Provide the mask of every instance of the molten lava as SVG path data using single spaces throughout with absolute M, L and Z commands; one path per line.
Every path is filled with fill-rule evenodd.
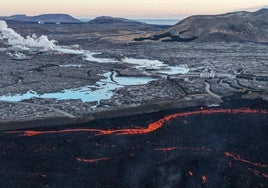
M 100 161 L 103 161 L 110 160 L 110 158 L 106 158 L 105 157 L 101 158 L 93 159 L 88 159 L 76 158 L 77 161 L 87 163 L 96 163 Z
M 202 178 L 203 183 L 206 183 L 207 181 L 207 177 L 203 175 L 201 178 Z
M 158 151 L 162 151 L 164 152 L 176 150 L 185 150 L 200 151 L 211 151 L 211 149 L 202 147 L 192 148 L 194 147 L 169 147 L 165 148 L 158 148 L 153 150 Z
M 259 170 L 248 168 L 248 170 L 253 172 L 254 174 L 255 175 L 259 177 L 263 177 L 267 179 L 268 179 L 268 174 L 260 172 Z
M 262 167 L 267 168 L 268 166 L 268 165 L 255 162 L 252 162 L 242 158 L 238 155 L 228 152 L 224 152 L 225 156 L 230 157 L 234 160 L 239 161 L 245 163 L 247 163 L 257 167 Z
M 96 134 L 97 135 L 109 135 L 113 134 L 118 135 L 134 135 L 145 134 L 150 133 L 157 130 L 162 127 L 167 122 L 177 118 L 198 115 L 207 115 L 220 113 L 235 114 L 268 114 L 268 110 L 264 110 L 245 108 L 241 108 L 237 109 L 215 109 L 203 110 L 203 109 L 195 111 L 189 112 L 176 113 L 176 114 L 169 115 L 155 122 L 149 124 L 147 128 L 141 128 L 125 129 L 105 130 L 88 128 L 68 129 L 53 131 L 54 130 L 48 131 L 33 131 L 29 130 L 21 131 L 11 131 L 7 133 L 23 133 L 23 136 L 35 136 L 43 134 L 65 133 L 84 132 L 91 132 Z

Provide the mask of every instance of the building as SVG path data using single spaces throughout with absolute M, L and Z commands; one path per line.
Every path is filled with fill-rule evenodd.
M 268 82 L 268 75 L 262 74 L 257 75 L 247 74 L 237 74 L 236 77 L 238 79 L 245 79 L 253 81 L 261 81 Z

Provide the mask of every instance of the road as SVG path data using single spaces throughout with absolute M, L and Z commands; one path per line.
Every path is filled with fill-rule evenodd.
M 55 112 L 63 115 L 67 117 L 73 118 L 77 117 L 69 113 L 59 109 L 52 107 L 44 105 L 31 103 L 24 102 L 8 101 L 0 100 L 0 102 L 5 103 L 13 104 L 24 105 L 28 105 L 32 106 L 46 109 L 51 110 Z
M 220 80 L 220 85 L 232 91 L 239 91 L 239 90 L 232 87 L 227 84 L 223 83 L 223 79 Z
M 212 97 L 216 99 L 220 99 L 222 98 L 218 95 L 214 93 L 210 90 L 211 86 L 211 84 L 210 83 L 205 81 L 204 84 L 205 82 L 206 87 L 205 88 L 206 92 L 212 96 Z

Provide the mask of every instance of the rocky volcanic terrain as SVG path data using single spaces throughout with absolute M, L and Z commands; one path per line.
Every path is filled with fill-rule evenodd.
M 187 42 L 191 41 L 200 42 L 239 42 L 246 41 L 268 43 L 268 9 L 262 9 L 255 12 L 237 12 L 219 15 L 205 15 L 191 16 L 181 21 L 172 27 L 168 29 L 163 32 L 160 32 L 150 37 L 136 38 L 136 40 L 151 40 L 172 41 Z
M 188 18 L 169 29 L 165 27 L 146 24 L 119 18 L 100 17 L 88 23 L 42 24 L 16 21 L 0 22 L 0 181 L 2 187 L 164 187 L 268 187 L 267 127 L 268 115 L 268 53 L 267 36 L 267 10 L 261 10 L 254 13 L 241 12 L 215 16 L 196 16 Z M 162 41 L 181 41 L 171 43 Z M 255 41 L 241 43 L 236 41 Z M 146 38 L 151 40 L 141 41 Z
M 267 143 L 267 103 L 259 100 L 252 101 L 243 100 L 226 102 L 220 107 L 208 108 L 200 107 L 162 111 L 157 113 L 144 114 L 93 121 L 83 124 L 78 124 L 66 126 L 58 126 L 36 129 L 0 132 L 0 179 L 2 187 L 108 187 L 121 187 L 140 188 L 153 187 L 160 188 L 164 187 L 175 188 L 210 187 L 208 188 L 220 187 L 224 188 L 239 187 L 247 188 L 258 187 L 263 188 L 268 186 L 268 166 Z
M 2 78 L 0 92 L 1 96 L 8 96 L 25 94 L 34 95 L 38 98 L 23 99 L 25 103 L 1 101 L 1 119 L 5 121 L 20 120 L 53 117 L 86 117 L 93 113 L 106 112 L 110 113 L 116 110 L 128 108 L 131 113 L 137 112 L 136 107 L 143 106 L 144 111 L 154 111 L 158 109 L 166 109 L 173 105 L 179 107 L 193 106 L 201 104 L 207 105 L 218 104 L 222 97 L 235 95 L 250 98 L 261 97 L 267 101 L 267 82 L 245 79 L 236 79 L 234 74 L 262 75 L 264 80 L 268 71 L 267 66 L 267 45 L 254 43 L 166 43 L 158 41 L 136 42 L 132 39 L 145 33 L 156 32 L 164 29 L 154 26 L 119 18 L 101 17 L 84 24 L 39 24 L 9 21 L 7 25 L 24 37 L 31 34 L 42 35 L 47 35 L 49 39 L 56 39 L 60 48 L 73 48 L 76 54 L 70 54 L 62 52 L 40 51 L 33 49 L 29 51 L 20 51 L 25 59 L 16 57 L 18 49 L 1 42 L 2 51 L 0 51 L 1 71 Z M 91 92 L 98 89 L 100 80 L 105 78 L 104 74 L 110 74 L 113 80 L 118 78 L 113 76 L 113 71 L 125 79 L 129 77 L 155 79 L 150 83 L 136 85 L 127 85 L 113 90 L 113 94 L 100 101 L 83 101 L 79 98 L 66 97 L 60 100 L 40 97 L 43 94 L 60 93 L 66 90 L 78 89 L 87 86 L 91 86 Z M 186 76 L 180 75 L 174 76 L 155 72 L 155 68 L 136 69 L 134 65 L 124 62 L 126 59 L 141 60 L 145 63 L 151 62 L 162 62 L 169 66 L 189 68 L 190 74 Z M 200 73 L 214 73 L 219 75 L 215 77 L 200 77 Z M 85 53 L 96 52 L 89 60 L 85 60 Z M 103 60 L 108 61 L 113 63 L 99 63 Z M 107 81 L 112 83 L 117 84 L 115 80 Z M 208 90 L 208 85 L 214 94 Z M 125 110 L 123 114 L 129 114 Z M 154 108 L 149 107 L 154 104 Z M 8 100 L 4 97 L 2 99 Z

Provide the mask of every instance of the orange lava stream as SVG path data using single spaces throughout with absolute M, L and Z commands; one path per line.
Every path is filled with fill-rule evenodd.
M 211 149 L 202 147 L 195 148 L 191 147 L 169 147 L 165 148 L 158 148 L 153 150 L 158 151 L 162 151 L 164 152 L 176 150 L 185 150 L 200 151 L 211 151 Z
M 87 163 L 96 163 L 100 161 L 103 161 L 110 160 L 110 158 L 106 158 L 105 157 L 101 158 L 93 159 L 88 159 L 76 158 L 77 161 Z
M 182 117 L 185 117 L 197 115 L 207 115 L 220 113 L 237 114 L 268 114 L 268 110 L 264 110 L 245 108 L 241 108 L 237 109 L 218 109 L 200 110 L 189 112 L 178 113 L 170 115 L 167 116 L 155 122 L 149 124 L 147 128 L 141 128 L 125 129 L 109 130 L 93 129 L 89 128 L 69 129 L 53 131 L 33 131 L 29 130 L 23 131 L 10 131 L 7 133 L 23 133 L 23 136 L 34 136 L 42 134 L 64 133 L 83 132 L 92 132 L 97 134 L 98 135 L 109 135 L 113 134 L 120 135 L 134 135 L 145 134 L 150 133 L 160 128 L 167 122 L 174 119 Z
M 191 176 L 193 176 L 193 172 L 191 171 L 190 171 L 187 173 Z
M 224 152 L 225 156 L 230 157 L 234 160 L 239 161 L 241 162 L 250 164 L 254 166 L 267 168 L 268 166 L 268 165 L 255 162 L 252 162 L 242 158 L 238 155 L 228 152 Z
M 205 176 L 200 177 L 202 178 L 203 183 L 206 183 L 207 181 L 207 177 Z
M 253 172 L 254 174 L 255 175 L 259 177 L 263 177 L 268 179 L 268 174 L 263 173 L 258 170 L 254 169 L 248 168 L 248 170 Z

